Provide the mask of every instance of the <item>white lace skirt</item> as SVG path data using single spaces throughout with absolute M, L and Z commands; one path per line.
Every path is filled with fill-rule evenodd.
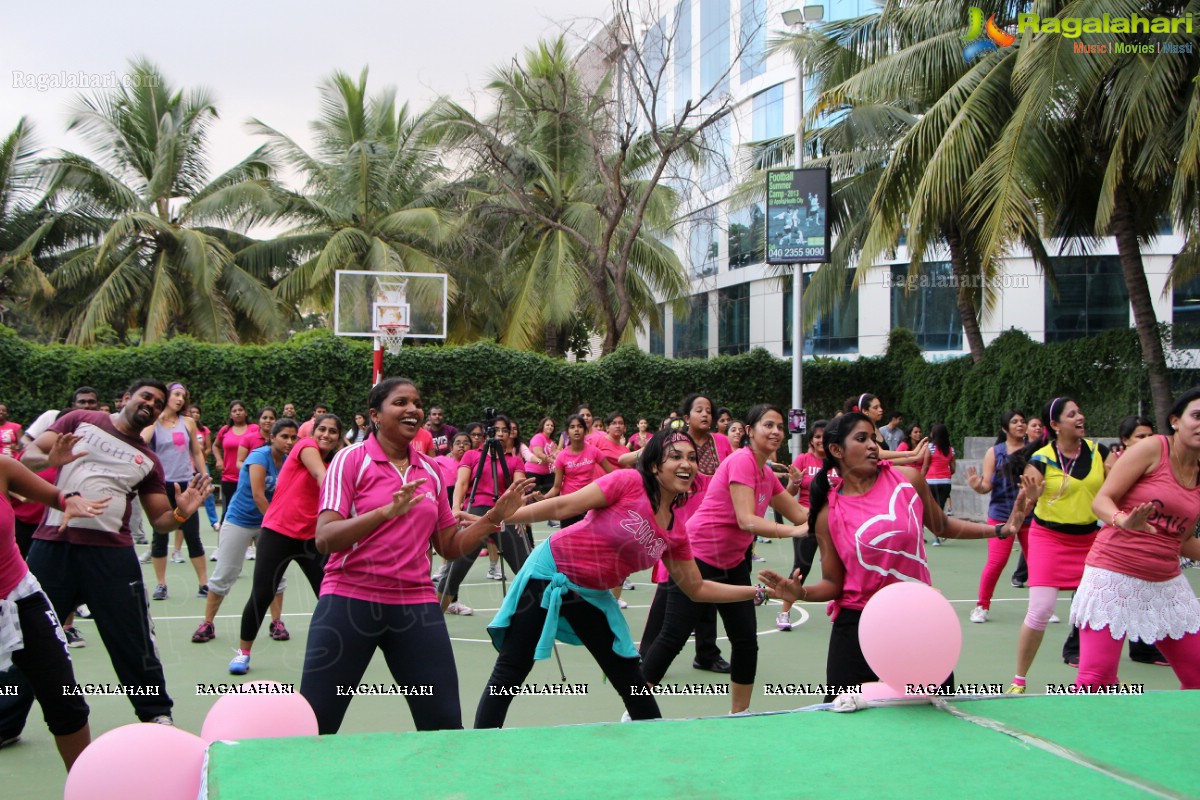
M 1181 574 L 1167 581 L 1151 582 L 1108 570 L 1086 566 L 1070 610 L 1070 620 L 1073 625 L 1099 630 L 1107 626 L 1115 639 L 1123 636 L 1150 644 L 1166 638 L 1180 639 L 1185 635 L 1200 632 L 1200 604 L 1186 579 Z

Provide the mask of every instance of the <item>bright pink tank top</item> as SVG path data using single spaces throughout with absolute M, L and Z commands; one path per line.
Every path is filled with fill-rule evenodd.
M 923 540 L 923 504 L 918 493 L 900 471 L 887 462 L 882 462 L 874 485 L 865 495 L 849 496 L 834 491 L 829 494 L 829 528 L 834 547 L 843 563 L 845 572 L 842 597 L 830 604 L 829 613 L 835 617 L 841 608 L 862 609 L 870 598 L 883 587 L 900 581 L 931 582 Z
M 1120 513 L 1124 514 L 1137 505 L 1151 502 L 1157 509 L 1149 521 L 1155 532 L 1131 531 L 1105 524 L 1099 533 L 1086 560 L 1087 565 L 1154 582 L 1166 581 L 1180 574 L 1179 558 L 1182 542 L 1192 531 L 1200 514 L 1200 488 L 1188 489 L 1179 484 L 1171 470 L 1168 439 L 1160 434 L 1161 452 L 1159 464 L 1149 475 L 1143 475 L 1119 502 Z

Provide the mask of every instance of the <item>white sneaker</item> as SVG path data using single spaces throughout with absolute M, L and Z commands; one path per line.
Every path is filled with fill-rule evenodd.
M 247 546 L 247 549 L 245 555 L 245 560 L 252 561 L 256 559 L 256 549 L 254 545 Z
M 623 599 L 618 599 L 618 605 L 620 609 L 628 609 L 628 603 Z
M 790 631 L 794 627 L 790 616 L 790 612 L 782 611 L 777 614 L 776 621 L 777 629 L 781 631 Z
M 627 577 L 623 582 L 622 586 L 623 590 L 636 590 L 636 585 Z
M 474 609 L 460 602 L 457 601 L 450 604 L 446 609 L 446 613 L 455 615 L 468 616 L 474 615 Z
M 221 522 L 219 521 L 214 523 L 213 523 L 211 527 L 216 532 L 220 532 L 221 528 Z
M 172 551 L 170 558 L 172 563 L 184 563 L 185 561 L 180 549 L 177 549 Z
M 1061 621 L 1057 614 L 1052 613 L 1048 621 L 1050 623 L 1060 623 Z
M 977 605 L 972 611 L 969 618 L 971 623 L 986 623 L 989 618 L 989 609 Z
M 632 720 L 630 713 L 626 710 L 624 711 L 620 720 L 621 723 L 631 722 Z
M 151 552 L 148 548 L 138 559 L 140 563 L 145 564 L 150 563 L 152 559 Z
M 486 577 L 491 580 L 501 581 L 503 578 L 498 565 L 491 565 L 488 569 Z

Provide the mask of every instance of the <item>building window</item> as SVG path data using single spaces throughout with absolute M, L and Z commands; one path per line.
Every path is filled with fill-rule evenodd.
M 730 117 L 727 116 L 709 127 L 703 134 L 705 151 L 703 160 L 700 166 L 700 188 L 702 192 L 712 192 L 729 182 L 731 174 L 732 152 Z
M 687 310 L 682 319 L 677 313 L 673 327 L 674 339 L 674 354 L 676 358 L 708 358 L 708 293 L 690 297 Z
M 1172 293 L 1173 299 L 1173 323 L 1172 344 L 1175 349 L 1191 349 L 1200 348 L 1200 277 L 1183 284 L 1174 286 Z
M 730 61 L 730 0 L 701 0 L 701 80 L 702 92 L 708 93 L 715 88 L 717 94 L 728 92 Z
M 745 82 L 765 73 L 766 25 L 766 0 L 742 0 L 741 7 L 739 37 L 741 53 L 740 81 Z
M 963 337 L 961 318 L 957 306 L 957 292 L 950 262 L 928 262 L 923 265 L 916 281 L 908 278 L 908 265 L 903 264 L 891 266 L 893 281 L 891 292 L 891 326 L 908 328 L 913 331 L 921 348 L 927 351 L 950 351 L 961 350 Z M 913 287 L 907 292 L 905 287 Z
M 765 219 L 764 204 L 758 203 L 739 210 L 730 212 L 728 230 L 728 269 L 735 269 L 763 262 L 765 255 Z
M 700 212 L 691 218 L 690 239 L 690 274 L 693 279 L 705 278 L 716 274 L 718 270 L 719 237 L 720 231 L 715 216 L 717 207 L 713 206 Z
M 805 320 L 804 355 L 831 355 L 858 353 L 859 309 L 857 293 L 852 289 L 855 270 L 848 270 L 846 277 L 845 290 L 834 309 L 815 321 Z M 792 292 L 789 287 L 783 294 L 784 341 L 782 350 L 785 355 L 792 355 Z M 804 291 L 807 292 L 815 273 L 805 273 L 803 279 Z
M 753 113 L 752 136 L 755 141 L 762 141 L 782 136 L 785 132 L 784 123 L 784 93 L 783 84 L 778 84 L 753 96 Z
M 1103 331 L 1130 327 L 1129 298 L 1118 256 L 1075 256 L 1053 258 L 1053 270 L 1059 290 L 1057 299 L 1053 295 L 1049 281 L 1045 285 L 1045 342 L 1065 341 L 1089 336 Z
M 675 65 L 674 86 L 675 106 L 676 114 L 681 113 L 692 96 L 692 23 L 691 0 L 681 0 L 676 9 L 677 30 L 675 36 L 675 48 L 674 57 Z
M 665 355 L 665 329 L 666 307 L 665 303 L 657 305 L 657 316 L 648 321 L 649 335 L 649 354 L 661 356 Z
M 734 355 L 749 352 L 749 333 L 750 287 L 749 282 L 718 290 L 717 300 L 718 306 L 718 355 Z

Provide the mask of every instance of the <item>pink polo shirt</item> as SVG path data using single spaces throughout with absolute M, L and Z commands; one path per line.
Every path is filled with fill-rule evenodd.
M 729 485 L 736 483 L 752 487 L 754 494 L 754 514 L 762 518 L 773 496 L 783 491 L 783 487 L 767 465 L 758 466 L 752 449 L 747 447 L 736 451 L 721 463 L 713 477 L 701 505 L 686 523 L 695 557 L 717 568 L 727 569 L 741 564 L 755 536 L 739 528 Z
M 596 480 L 608 503 L 606 507 L 592 510 L 578 523 L 552 534 L 548 541 L 558 569 L 573 582 L 584 588 L 605 589 L 619 586 L 628 575 L 651 567 L 661 558 L 686 561 L 693 557 L 684 526 L 676 520 L 671 530 L 664 530 L 657 523 L 639 472 L 635 470 L 618 470 Z
M 556 469 L 561 468 L 564 474 L 560 495 L 565 496 L 581 489 L 591 483 L 594 478 L 597 466 L 604 457 L 602 452 L 585 441 L 583 450 L 579 453 L 572 452 L 569 446 L 562 449 L 556 457 L 553 465 Z
M 430 570 L 428 551 L 435 533 L 456 524 L 435 462 L 409 445 L 410 466 L 404 471 L 389 462 L 373 433 L 364 442 L 342 449 L 331 462 L 322 485 L 319 511 L 333 510 L 344 518 L 363 515 L 391 503 L 395 492 L 405 483 L 426 478 L 421 490 L 426 497 L 403 515 L 387 521 L 347 549 L 330 555 L 320 593 L 385 604 L 404 605 L 436 602 L 436 595 L 428 577 Z

